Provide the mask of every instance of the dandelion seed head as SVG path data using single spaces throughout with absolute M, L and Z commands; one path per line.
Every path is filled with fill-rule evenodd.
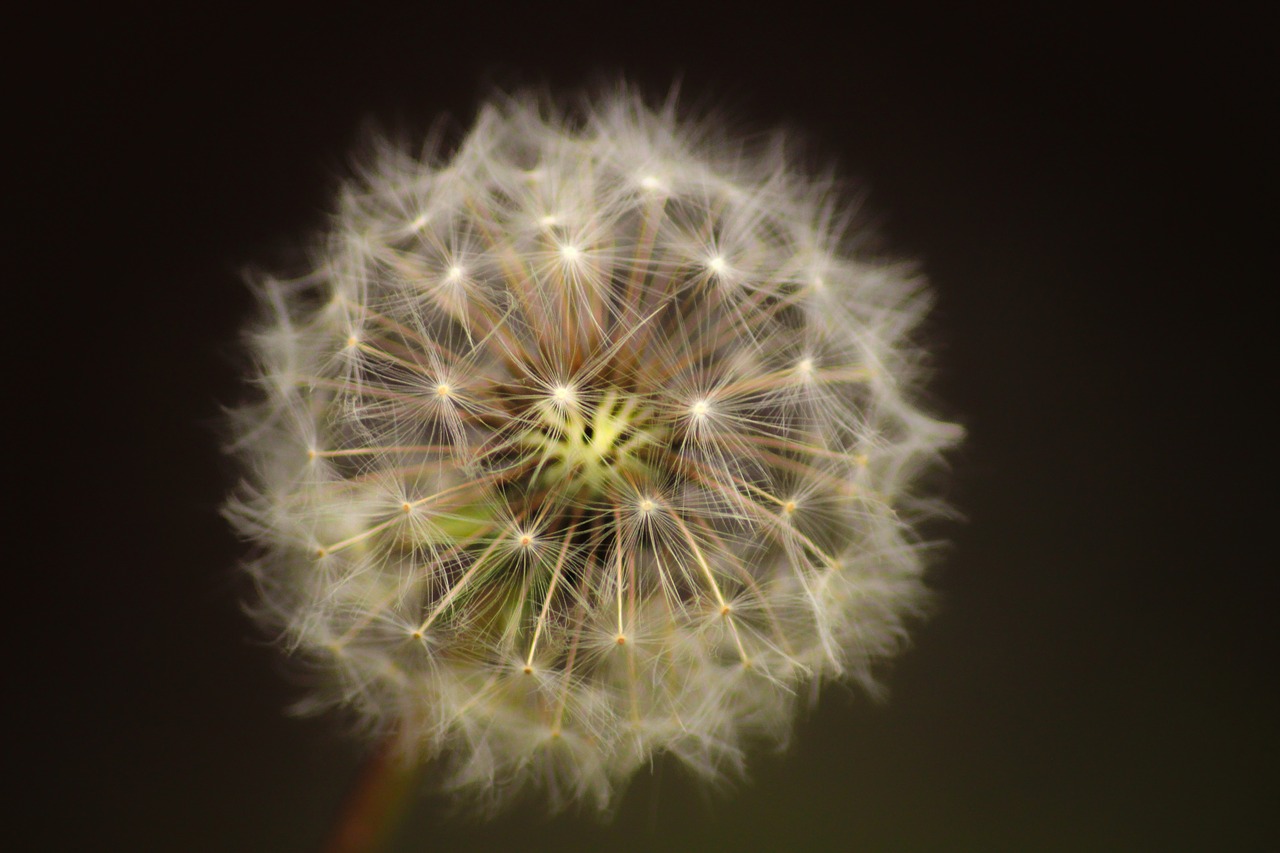
M 438 757 L 441 786 L 482 808 L 501 809 L 525 789 L 537 789 L 553 809 L 579 803 L 606 809 L 631 775 L 665 752 L 709 779 L 742 774 L 747 743 L 785 740 L 809 687 L 842 678 L 875 690 L 878 663 L 894 656 L 926 597 L 918 523 L 939 511 L 919 483 L 961 433 L 921 409 L 922 357 L 912 333 L 927 302 L 921 280 L 902 265 L 858 254 L 864 242 L 834 210 L 830 183 L 808 176 L 777 143 L 752 149 L 623 92 L 565 108 L 531 95 L 509 96 L 485 105 L 457 150 L 420 158 L 383 147 L 344 190 L 312 270 L 298 280 L 262 282 L 264 316 L 249 338 L 259 369 L 250 379 L 263 397 L 234 413 L 235 449 L 247 472 L 225 513 L 257 550 L 246 566 L 257 584 L 251 611 L 289 653 L 314 663 L 318 675 L 303 709 L 345 708 L 374 732 L 394 732 L 413 758 Z

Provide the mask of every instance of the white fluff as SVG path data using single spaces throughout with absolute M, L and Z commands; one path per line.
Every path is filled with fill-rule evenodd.
M 874 688 L 871 665 L 900 649 L 906 619 L 923 604 L 922 555 L 911 526 L 929 511 L 913 481 L 960 432 L 923 414 L 912 400 L 922 359 L 907 337 L 927 304 L 921 283 L 907 268 L 853 255 L 858 238 L 830 183 L 798 173 L 780 138 L 751 150 L 621 92 L 564 112 L 535 96 L 513 96 L 487 105 L 453 157 L 416 158 L 384 147 L 345 190 L 313 272 L 302 280 L 263 282 L 264 320 L 251 336 L 262 400 L 235 413 L 236 447 L 248 473 L 226 513 L 258 549 L 248 567 L 259 584 L 253 612 L 319 673 L 309 708 L 346 705 L 378 732 L 397 732 L 407 755 L 445 757 L 448 787 L 493 808 L 532 785 L 556 808 L 580 801 L 604 808 L 632 773 L 666 751 L 708 778 L 741 771 L 745 742 L 787 737 L 803 686 L 840 676 Z

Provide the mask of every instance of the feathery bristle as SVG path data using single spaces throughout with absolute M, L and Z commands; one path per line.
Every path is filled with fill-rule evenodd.
M 419 159 L 384 150 L 346 190 L 314 272 L 300 281 L 261 284 L 267 317 L 251 338 L 263 399 L 234 418 L 247 479 L 227 507 L 230 519 L 261 551 L 249 566 L 259 585 L 254 611 L 292 653 L 313 661 L 324 675 L 309 706 L 346 705 L 376 728 L 399 731 L 407 751 L 449 756 L 447 786 L 500 807 L 524 787 L 538 787 L 554 808 L 582 800 L 603 808 L 630 774 L 664 751 L 709 777 L 740 771 L 745 741 L 786 737 L 801 686 L 838 676 L 873 686 L 872 665 L 902 646 L 905 620 L 923 603 L 922 556 L 911 527 L 929 507 L 913 493 L 919 472 L 960 436 L 957 427 L 930 419 L 913 402 L 921 358 L 907 337 L 926 306 L 922 284 L 906 267 L 858 257 L 834 188 L 798 172 L 779 143 L 752 154 L 624 93 L 560 113 L 535 97 L 514 96 L 486 106 L 453 158 Z

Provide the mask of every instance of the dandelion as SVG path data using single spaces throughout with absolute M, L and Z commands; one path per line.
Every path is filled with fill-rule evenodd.
M 468 800 L 499 809 L 523 790 L 539 791 L 554 809 L 579 802 L 604 809 L 633 772 L 666 753 L 708 778 L 740 775 L 751 742 L 784 742 L 801 701 L 826 679 L 846 679 L 875 690 L 874 665 L 898 652 L 925 598 L 917 523 L 937 509 L 919 493 L 919 476 L 960 433 L 916 405 L 921 357 L 908 336 L 928 304 L 921 282 L 904 266 L 861 256 L 832 182 L 800 173 L 781 144 L 737 147 L 623 92 L 564 111 L 535 96 L 514 96 L 486 105 L 452 157 L 381 150 L 346 189 L 310 275 L 260 284 L 266 317 L 250 336 L 261 400 L 235 413 L 236 449 L 249 474 L 226 508 L 237 529 L 258 546 L 248 567 L 258 585 L 253 613 L 319 674 L 306 710 L 343 706 L 414 760 L 439 758 L 441 784 Z

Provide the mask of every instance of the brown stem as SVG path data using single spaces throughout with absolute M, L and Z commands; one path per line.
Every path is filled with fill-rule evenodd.
M 383 740 L 369 757 L 343 806 L 332 835 L 323 849 L 325 853 L 375 853 L 389 841 L 417 774 L 418 765 L 405 761 L 398 749 L 397 733 L 393 732 Z

